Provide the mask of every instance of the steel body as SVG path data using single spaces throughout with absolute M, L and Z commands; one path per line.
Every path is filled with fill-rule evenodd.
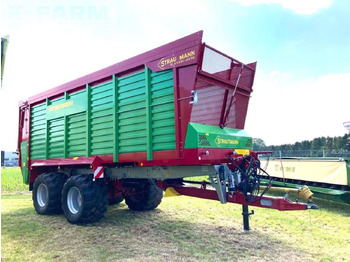
M 113 165 L 118 166 L 127 163 L 138 166 L 210 165 L 227 162 L 227 156 L 235 154 L 247 154 L 252 147 L 252 138 L 243 131 L 249 99 L 252 88 L 256 63 L 248 64 L 242 70 L 242 63 L 201 42 L 203 33 L 201 31 L 127 60 L 29 98 L 27 102 L 19 102 L 20 114 L 18 151 L 21 152 L 20 162 L 26 183 L 33 183 L 41 167 L 58 167 L 88 165 L 96 169 L 96 162 L 100 166 Z M 213 66 L 212 62 L 219 57 L 223 61 Z M 231 104 L 230 98 L 235 92 L 235 103 Z M 225 117 L 225 128 L 219 127 Z

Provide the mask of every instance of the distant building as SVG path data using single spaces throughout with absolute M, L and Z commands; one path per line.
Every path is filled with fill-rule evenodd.
M 9 167 L 18 166 L 18 155 L 14 152 L 9 152 L 1 151 L 1 167 Z

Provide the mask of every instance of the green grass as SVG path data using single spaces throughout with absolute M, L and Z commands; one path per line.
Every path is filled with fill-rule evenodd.
M 23 181 L 20 169 L 19 167 L 13 167 L 9 168 L 1 168 L 1 187 L 2 193 L 9 192 L 23 192 L 28 191 L 28 185 L 23 184 Z
M 242 229 L 241 205 L 232 204 L 222 205 L 216 201 L 204 200 L 182 196 L 165 198 L 159 207 L 152 211 L 143 213 L 129 210 L 124 203 L 110 207 L 104 218 L 100 222 L 86 226 L 70 225 L 63 215 L 43 216 L 35 213 L 30 195 L 22 194 L 7 194 L 1 197 L 1 230 L 2 260 L 7 261 L 163 261 L 306 261 L 348 261 L 350 241 L 350 205 L 317 199 L 313 202 L 319 205 L 320 210 L 282 212 L 268 209 L 254 208 L 255 214 L 250 219 L 251 231 L 245 233 Z

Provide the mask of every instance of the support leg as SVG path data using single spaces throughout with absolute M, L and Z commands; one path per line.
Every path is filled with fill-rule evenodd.
M 242 210 L 243 220 L 244 230 L 248 231 L 250 230 L 249 223 L 249 216 L 254 214 L 254 213 L 253 209 L 251 213 L 249 213 L 248 205 L 242 205 Z

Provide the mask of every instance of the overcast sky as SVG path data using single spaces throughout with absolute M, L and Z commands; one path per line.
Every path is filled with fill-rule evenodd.
M 15 150 L 17 141 L 18 101 L 48 89 L 197 31 L 204 30 L 204 42 L 245 63 L 258 61 L 257 72 L 249 107 L 245 129 L 251 136 L 263 139 L 267 145 L 291 143 L 322 136 L 342 136 L 347 132 L 342 123 L 350 120 L 350 13 L 349 2 L 345 0 L 277 0 L 165 1 L 161 0 L 153 1 L 110 1 L 106 0 L 94 1 L 47 1 L 1 0 L 0 36 L 10 35 L 3 85 L 0 95 L 1 126 L 0 131 L 0 149 Z

